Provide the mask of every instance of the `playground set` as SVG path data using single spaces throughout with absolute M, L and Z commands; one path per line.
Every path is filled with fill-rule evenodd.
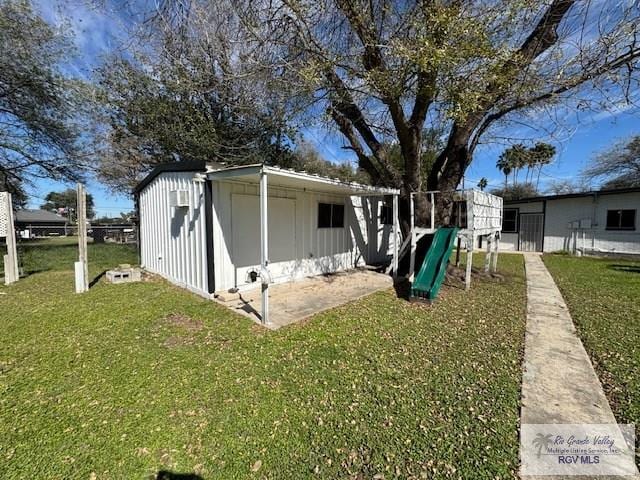
M 431 191 L 411 194 L 410 207 L 411 231 L 400 248 L 399 256 L 410 255 L 407 278 L 411 284 L 411 299 L 433 301 L 437 296 L 446 275 L 447 265 L 457 244 L 456 264 L 459 260 L 460 249 L 463 245 L 466 250 L 465 288 L 469 290 L 471 282 L 473 251 L 479 239 L 486 239 L 486 256 L 484 270 L 490 272 L 496 272 L 500 233 L 502 224 L 503 198 L 474 189 L 449 192 Z M 436 213 L 436 205 L 446 203 L 452 205 L 452 215 L 448 217 L 447 224 L 438 224 Z M 416 274 L 416 255 L 418 251 L 418 243 L 431 237 L 431 243 Z M 416 197 L 429 213 L 428 219 L 416 218 Z

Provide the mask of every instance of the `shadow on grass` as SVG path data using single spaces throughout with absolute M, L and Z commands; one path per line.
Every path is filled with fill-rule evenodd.
M 634 273 L 640 273 L 640 266 L 636 265 L 611 264 L 609 264 L 608 267 L 610 269 L 623 272 Z
M 411 284 L 407 278 L 398 277 L 394 283 L 393 287 L 398 298 L 403 299 L 409 301 L 410 299 L 411 288 Z
M 158 472 L 157 477 L 156 475 L 155 480 L 204 480 L 202 476 L 191 473 L 175 473 L 168 471 L 163 470 Z
M 88 287 L 91 288 L 99 282 L 102 277 L 106 274 L 107 270 L 104 270 L 96 276 L 89 284 Z

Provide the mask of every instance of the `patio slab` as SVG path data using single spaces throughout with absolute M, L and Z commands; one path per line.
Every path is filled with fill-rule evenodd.
M 358 269 L 345 272 L 306 278 L 298 281 L 272 285 L 269 288 L 269 310 L 270 324 L 264 325 L 272 330 L 297 322 L 324 311 L 358 299 L 381 290 L 393 287 L 393 279 L 388 275 L 365 269 Z M 239 298 L 219 303 L 260 323 L 261 305 L 261 291 L 259 287 L 240 293 Z

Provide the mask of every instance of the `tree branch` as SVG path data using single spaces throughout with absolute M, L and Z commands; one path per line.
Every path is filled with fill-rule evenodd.
M 370 175 L 371 179 L 374 184 L 380 184 L 382 179 L 380 172 L 365 153 L 352 127 L 352 123 L 347 118 L 334 108 L 329 108 L 329 112 L 343 135 L 350 143 L 350 149 L 355 152 L 358 158 L 359 167 L 365 170 Z

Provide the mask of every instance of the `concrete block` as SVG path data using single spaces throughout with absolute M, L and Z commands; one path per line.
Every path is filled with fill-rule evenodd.
M 137 282 L 141 280 L 141 270 L 134 268 L 126 268 L 124 269 L 110 270 L 106 272 L 106 277 L 108 282 L 117 284 L 124 283 Z

